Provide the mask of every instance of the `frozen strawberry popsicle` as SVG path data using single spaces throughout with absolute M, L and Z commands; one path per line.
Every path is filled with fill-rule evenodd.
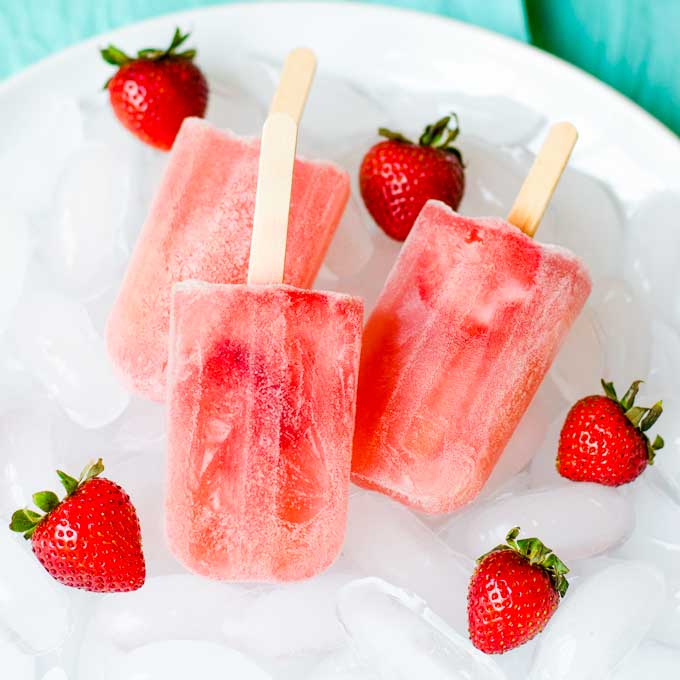
M 136 245 L 122 286 L 108 321 L 107 342 L 111 358 L 128 387 L 139 394 L 161 401 L 165 398 L 165 390 L 171 289 L 174 282 L 191 279 L 220 283 L 242 283 L 246 281 L 258 169 L 259 140 L 239 137 L 230 132 L 217 129 L 201 119 L 189 118 L 184 121 L 170 155 L 166 171 Z M 296 159 L 291 200 L 285 282 L 305 288 L 313 283 L 349 198 L 349 179 L 345 172 L 333 164 Z
M 494 218 L 472 219 L 457 214 L 441 202 L 431 201 L 424 206 L 385 285 L 364 331 L 352 469 L 354 483 L 381 492 L 426 513 L 447 513 L 470 501 L 479 493 L 550 366 L 563 338 L 587 299 L 592 284 L 581 260 L 564 249 L 535 242 L 529 235 L 534 232 L 576 140 L 574 127 L 564 124 L 554 127 L 521 191 L 508 222 Z
M 283 285 L 246 286 L 183 282 L 174 287 L 169 374 L 168 493 L 166 512 L 167 534 L 172 551 L 190 570 L 209 577 L 232 580 L 287 581 L 310 577 L 326 568 L 336 557 L 344 537 L 363 311 L 362 301 L 344 295 L 299 289 Z
M 341 294 L 307 290 L 283 284 L 287 226 L 297 134 L 299 83 L 311 66 L 303 62 L 284 87 L 291 98 L 268 118 L 263 131 L 247 284 L 221 284 L 187 281 L 173 286 L 168 377 L 168 479 L 166 505 L 166 529 L 171 550 L 191 571 L 213 578 L 241 581 L 291 581 L 313 576 L 332 563 L 340 549 L 345 528 L 363 313 L 361 300 Z

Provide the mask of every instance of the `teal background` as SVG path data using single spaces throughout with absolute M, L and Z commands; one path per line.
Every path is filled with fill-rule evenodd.
M 447 16 L 478 25 L 526 42 L 530 42 L 573 63 L 615 87 L 640 104 L 676 132 L 680 134 L 680 78 L 677 74 L 680 61 L 680 0 L 364 0 L 374 4 L 389 4 Z M 224 0 L 0 0 L 0 80 L 60 49 L 89 37 L 138 20 L 179 10 L 224 3 Z

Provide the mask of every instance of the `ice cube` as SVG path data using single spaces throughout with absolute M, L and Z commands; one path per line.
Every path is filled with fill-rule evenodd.
M 634 514 L 632 504 L 628 498 L 614 489 L 591 483 L 579 483 L 559 487 L 536 490 L 505 496 L 489 502 L 475 504 L 465 511 L 456 515 L 442 528 L 441 535 L 449 545 L 475 559 L 503 542 L 508 531 L 514 526 L 520 526 L 522 537 L 537 536 L 563 560 L 581 559 L 601 553 L 625 540 L 633 528 Z
M 9 107 L 4 111 L 2 143 L 0 143 L 0 192 L 4 206 L 8 203 L 22 208 L 33 214 L 45 209 L 52 195 L 55 181 L 70 155 L 80 146 L 83 135 L 82 117 L 76 101 L 61 94 L 37 89 L 33 95 L 19 107 Z
M 653 468 L 649 469 L 647 474 L 652 478 L 657 474 L 669 485 L 677 503 L 680 503 L 680 395 L 677 388 L 680 383 L 680 338 L 673 328 L 656 318 L 651 325 L 651 369 L 646 381 L 641 387 L 638 403 L 649 406 L 659 400 L 663 400 L 663 413 L 653 431 L 658 431 L 664 438 L 665 448 L 661 450 L 655 460 Z
M 101 598 L 95 610 L 89 628 L 96 637 L 112 644 L 124 651 L 129 651 L 141 645 L 147 645 L 169 639 L 187 639 L 221 641 L 221 630 L 229 622 L 234 631 L 241 632 L 243 625 L 243 614 L 253 595 L 244 587 L 209 581 L 187 574 L 150 577 L 142 589 L 122 596 L 110 595 Z
M 305 582 L 286 585 L 267 590 L 259 595 L 253 604 L 244 612 L 242 632 L 237 638 L 239 645 L 252 652 L 269 656 L 278 656 L 332 650 L 341 646 L 344 638 L 335 614 L 335 603 L 339 589 L 354 578 L 356 574 L 336 572 L 331 571 Z M 230 641 L 230 632 L 233 622 L 228 620 L 225 634 Z
M 34 408 L 21 408 L 0 413 L 0 518 L 7 522 L 15 510 L 31 504 L 32 493 L 42 490 L 52 489 L 59 486 L 51 439 L 50 404 L 38 401 Z
M 478 680 L 501 680 L 505 676 L 493 660 L 475 649 L 469 641 L 460 635 L 429 609 L 423 600 L 380 579 L 368 578 L 349 583 L 340 593 L 338 603 L 339 616 L 360 658 L 370 667 L 378 670 L 381 676 L 393 680 L 450 680 L 474 678 Z
M 525 468 L 540 449 L 552 422 L 564 409 L 566 402 L 552 381 L 546 379 L 540 387 L 501 456 L 479 497 L 487 498 L 493 495 L 521 470 Z
M 596 330 L 605 353 L 605 369 L 601 377 L 615 382 L 623 392 L 633 380 L 645 378 L 649 372 L 650 350 L 652 340 L 650 332 L 651 318 L 642 299 L 624 281 L 617 279 L 605 279 L 594 290 L 589 303 L 594 319 Z
M 674 678 L 680 669 L 680 651 L 650 641 L 643 643 L 630 653 L 611 676 L 611 680 L 640 680 L 644 678 Z
M 677 249 L 669 248 L 669 244 L 675 243 L 677 231 L 677 216 L 680 209 L 680 194 L 668 192 L 662 192 L 651 195 L 640 203 L 630 219 L 627 230 L 625 268 L 633 288 L 642 292 L 648 304 L 654 308 L 658 314 L 670 321 L 680 319 L 678 312 L 680 308 L 677 292 L 680 281 L 680 255 Z
M 361 492 L 350 496 L 346 538 L 343 548 L 343 555 L 365 575 L 377 576 L 414 592 L 427 599 L 431 607 L 454 628 L 463 634 L 467 629 L 466 598 L 469 579 L 473 569 L 472 561 L 453 551 L 427 526 L 406 508 L 386 498 L 370 492 Z
M 530 483 L 533 488 L 548 486 L 571 485 L 571 481 L 561 476 L 556 469 L 556 461 L 560 435 L 569 409 L 565 408 L 562 412 L 551 424 L 537 453 L 532 460 L 529 469 Z
M 630 559 L 647 561 L 665 570 L 670 578 L 680 573 L 680 506 L 643 476 L 626 489 L 634 504 L 635 512 L 635 527 L 629 539 L 616 551 L 616 555 Z
M 583 397 L 601 392 L 600 379 L 605 375 L 605 352 L 600 335 L 597 329 L 597 322 L 590 306 L 586 305 L 568 333 L 554 361 L 548 377 L 553 380 L 563 396 L 570 404 Z
M 72 156 L 58 183 L 53 214 L 42 250 L 43 255 L 63 289 L 82 300 L 96 297 L 113 285 L 122 266 L 122 253 L 118 248 L 120 231 L 130 195 L 133 172 L 123 161 L 124 157 L 117 148 L 95 141 L 84 146 Z
M 31 247 L 29 233 L 29 225 L 27 219 L 22 214 L 4 206 L 0 211 L 0 224 L 2 228 L 3 239 L 0 253 L 0 336 L 4 333 L 10 322 L 12 314 L 20 297 L 23 287 L 26 274 Z
M 101 427 L 116 419 L 126 408 L 130 398 L 114 374 L 105 350 L 104 341 L 95 333 L 85 307 L 53 291 L 32 289 L 22 298 L 17 311 L 14 333 L 20 359 L 28 370 L 38 379 L 74 421 L 87 428 Z
M 380 677 L 375 672 L 368 668 L 358 660 L 355 653 L 349 648 L 345 648 L 331 654 L 318 664 L 306 678 L 305 680 L 380 680 Z
M 568 248 L 584 260 L 594 281 L 609 277 L 615 277 L 621 274 L 624 255 L 623 211 L 615 196 L 608 186 L 591 176 L 573 168 L 568 167 L 559 182 L 547 213 L 551 219 L 542 223 L 537 235 L 541 242 L 558 244 Z
M 10 642 L 0 638 L 0 666 L 2 677 L 8 680 L 34 680 L 35 676 L 35 660 L 31 657 L 24 653 L 16 646 Z
M 24 649 L 33 653 L 43 653 L 58 647 L 68 635 L 70 625 L 69 602 L 63 587 L 55 582 L 44 570 L 35 557 L 31 554 L 29 545 L 21 545 L 22 537 L 9 535 L 9 531 L 5 530 L 0 533 L 0 625 L 0 629 L 9 630 L 16 636 Z
M 218 677 L 239 680 L 271 680 L 271 676 L 240 652 L 212 642 L 189 640 L 168 640 L 149 644 L 137 648 L 123 656 L 111 676 L 111 680 L 181 680 Z
M 639 643 L 651 627 L 662 606 L 665 592 L 664 579 L 660 571 L 649 565 L 633 562 L 622 562 L 604 569 L 579 581 L 566 595 L 539 640 L 529 680 L 600 680 L 607 677 L 633 647 Z
M 670 645 L 676 648 L 680 648 L 680 574 L 674 577 L 670 577 L 668 585 L 668 596 L 661 612 L 650 632 L 650 636 L 659 641 L 665 644 Z
M 42 676 L 42 680 L 69 680 L 67 672 L 63 668 L 59 667 L 54 667 L 50 669 Z

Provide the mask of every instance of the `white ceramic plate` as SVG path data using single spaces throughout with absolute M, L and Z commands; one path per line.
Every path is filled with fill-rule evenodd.
M 349 527 L 347 548 L 339 566 L 306 589 L 280 589 L 248 610 L 249 595 L 227 589 L 218 591 L 190 576 L 166 576 L 180 571 L 164 550 L 160 520 L 163 411 L 111 388 L 103 401 L 97 389 L 113 380 L 101 362 L 101 340 L 78 349 L 89 368 L 64 387 L 55 364 L 32 362 L 29 354 L 58 327 L 58 351 L 71 352 L 69 329 L 90 322 L 99 333 L 165 156 L 142 147 L 113 122 L 100 86 L 111 74 L 95 49 L 109 41 L 128 49 L 165 44 L 175 25 L 190 30 L 213 92 L 208 118 L 242 133 L 255 133 L 261 125 L 279 62 L 291 47 L 304 44 L 316 50 L 321 67 L 303 123 L 302 152 L 330 157 L 353 172 L 381 123 L 415 135 L 421 127 L 452 108 L 460 114 L 468 184 L 462 212 L 505 214 L 549 123 L 562 119 L 574 121 L 581 134 L 573 159 L 539 232 L 539 238 L 564 243 L 584 257 L 596 281 L 593 295 L 481 498 L 461 519 L 426 520 L 457 548 L 471 558 L 497 543 L 509 507 L 570 552 L 576 577 L 585 577 L 608 563 L 583 558 L 608 549 L 618 558 L 645 558 L 671 575 L 680 573 L 680 400 L 672 395 L 680 380 L 680 305 L 677 301 L 680 255 L 680 144 L 674 135 L 632 103 L 585 74 L 533 48 L 463 24 L 411 12 L 351 4 L 278 3 L 216 7 L 150 20 L 80 44 L 36 65 L 0 85 L 0 198 L 28 215 L 30 224 L 16 229 L 7 253 L 33 253 L 27 274 L 19 256 L 6 257 L 1 284 L 18 296 L 25 278 L 25 292 L 15 309 L 0 307 L 0 346 L 5 354 L 0 366 L 0 483 L 2 515 L 49 479 L 40 469 L 53 463 L 76 465 L 94 449 L 109 454 L 109 472 L 136 497 L 142 519 L 151 581 L 138 597 L 102 599 L 40 587 L 54 617 L 70 606 L 77 625 L 86 622 L 87 607 L 99 607 L 79 658 L 81 626 L 61 648 L 60 628 L 36 642 L 39 672 L 60 664 L 81 680 L 109 679 L 101 668 L 166 664 L 165 673 L 200 653 L 206 665 L 245 669 L 238 658 L 210 645 L 176 651 L 151 645 L 124 659 L 110 647 L 111 638 L 124 649 L 169 638 L 219 639 L 255 656 L 276 678 L 340 677 L 307 674 L 340 639 L 332 623 L 333 595 L 347 574 L 380 575 L 421 593 L 459 625 L 464 618 L 464 588 L 453 598 L 455 561 L 426 525 L 376 496 L 358 495 L 353 509 L 376 506 Z M 570 494 L 551 468 L 558 429 L 569 402 L 597 388 L 601 374 L 616 380 L 621 389 L 635 377 L 648 377 L 646 397 L 664 397 L 667 413 L 658 423 L 668 445 L 642 481 L 611 495 L 609 507 L 621 510 L 595 519 Z M 372 224 L 355 195 L 317 284 L 357 293 L 373 302 L 398 249 Z M 100 185 L 87 183 L 86 168 L 104 171 L 107 162 L 112 183 L 121 170 L 135 185 L 115 184 L 127 197 L 120 220 L 92 219 L 92 232 L 64 232 L 66 208 L 93 189 L 117 204 Z M 658 641 L 680 647 L 680 583 L 670 578 L 668 599 L 635 662 L 642 663 Z M 512 678 L 525 676 L 537 645 L 533 643 L 497 661 Z M 35 327 L 31 304 L 64 304 L 63 292 L 71 302 Z M 226 619 L 200 605 L 221 597 L 240 614 Z M 41 146 L 26 165 L 16 154 L 16 139 L 28 147 L 38 138 Z M 163 621 L 168 600 L 187 589 L 177 617 Z M 17 678 L 31 678 L 32 661 L 16 651 Z M 582 488 L 591 503 L 607 504 L 607 490 Z M 550 503 L 521 495 L 551 484 Z M 13 623 L 20 640 L 33 624 L 29 616 Z M 633 647 L 641 636 L 629 630 L 620 637 Z M 41 285 L 59 298 L 30 296 Z M 43 105 L 65 117 L 46 122 Z M 18 608 L 29 594 L 18 588 L 15 595 Z M 586 539 L 578 538 L 577 524 L 585 525 Z M 83 118 L 76 126 L 68 116 L 72 112 Z M 102 153 L 101 142 L 117 147 Z

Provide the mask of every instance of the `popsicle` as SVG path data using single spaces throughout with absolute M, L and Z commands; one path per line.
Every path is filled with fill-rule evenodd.
M 216 579 L 272 582 L 298 580 L 318 574 L 334 560 L 344 539 L 363 313 L 362 301 L 346 295 L 308 290 L 283 284 L 290 188 L 297 130 L 296 95 L 279 112 L 270 114 L 263 131 L 247 285 L 188 281 L 175 284 L 173 292 L 168 377 L 168 478 L 166 504 L 166 532 L 172 553 L 191 571 Z M 292 84 L 283 79 L 280 88 L 293 92 L 307 66 L 301 64 L 302 75 L 291 73 Z
M 123 283 L 108 320 L 107 343 L 110 356 L 126 386 L 142 395 L 161 402 L 165 397 L 171 288 L 175 282 L 190 279 L 219 283 L 245 283 L 252 230 L 260 140 L 239 137 L 230 132 L 217 129 L 201 119 L 189 118 L 184 121 L 169 157 L 166 171 L 134 250 Z M 331 163 L 304 160 L 296 159 L 292 188 L 285 282 L 305 288 L 313 283 L 349 198 L 349 179 L 347 173 Z M 291 69 L 303 53 L 293 51 L 284 69 Z M 283 106 L 277 94 L 272 105 L 272 112 Z
M 426 203 L 403 247 L 366 326 L 363 339 L 352 469 L 354 483 L 384 493 L 409 506 L 431 514 L 449 512 L 471 501 L 479 493 L 550 366 L 561 343 L 589 295 L 591 284 L 587 269 L 577 257 L 563 248 L 536 242 L 532 238 L 576 141 L 576 131 L 569 123 L 554 125 L 522 188 L 506 222 L 499 218 L 467 218 L 436 201 Z

